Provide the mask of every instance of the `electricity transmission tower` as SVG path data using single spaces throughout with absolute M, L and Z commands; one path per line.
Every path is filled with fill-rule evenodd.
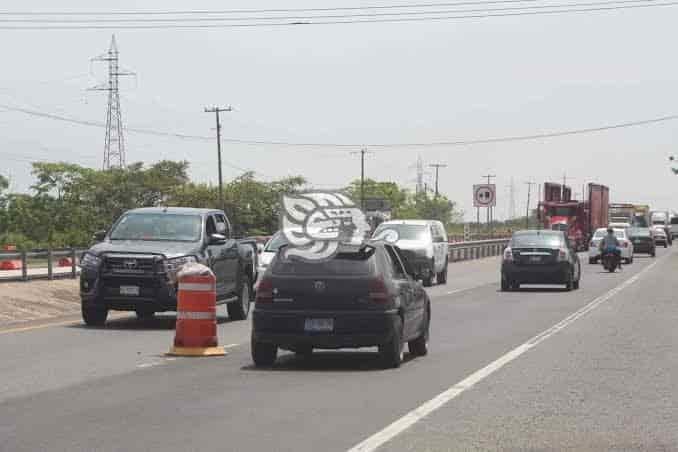
M 123 169 L 126 165 L 126 157 L 122 117 L 120 105 L 119 86 L 119 77 L 124 76 L 136 75 L 132 72 L 121 70 L 119 66 L 119 53 L 116 42 L 115 35 L 112 35 L 110 46 L 107 52 L 92 59 L 92 61 L 104 62 L 108 63 L 108 82 L 89 89 L 99 91 L 108 91 L 108 101 L 106 119 L 106 128 L 103 163 L 103 169 L 106 170 L 117 167 Z
M 423 162 L 421 156 L 418 156 L 416 166 L 417 171 L 416 188 L 416 194 L 418 195 L 424 192 L 424 175 Z

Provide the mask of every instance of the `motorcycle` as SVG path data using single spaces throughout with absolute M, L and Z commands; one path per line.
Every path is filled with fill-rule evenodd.
M 601 260 L 604 269 L 610 272 L 614 272 L 620 265 L 620 261 L 621 261 L 620 257 L 613 252 L 609 251 L 604 251 Z

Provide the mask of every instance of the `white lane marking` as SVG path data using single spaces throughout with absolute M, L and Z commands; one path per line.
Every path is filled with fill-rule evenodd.
M 374 451 L 430 414 L 442 407 L 462 393 L 547 339 L 568 326 L 637 281 L 643 275 L 656 266 L 667 254 L 624 282 L 588 303 L 588 304 L 566 318 L 472 374 L 408 413 L 373 435 L 351 448 L 348 452 L 370 452 Z
M 226 350 L 227 349 L 236 347 L 242 344 L 232 343 L 232 344 L 225 345 L 223 346 Z

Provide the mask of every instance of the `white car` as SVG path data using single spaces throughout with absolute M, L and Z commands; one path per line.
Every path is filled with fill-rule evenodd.
M 258 268 L 258 277 L 257 284 L 263 276 L 275 255 L 280 247 L 288 243 L 284 235 L 279 231 L 273 235 L 259 251 Z
M 616 236 L 620 243 L 621 255 L 622 260 L 626 263 L 629 264 L 633 262 L 634 254 L 634 248 L 632 242 L 629 240 L 626 229 L 613 228 L 615 236 Z M 601 228 L 596 230 L 592 239 L 589 245 L 589 263 L 594 264 L 599 261 L 601 252 L 599 248 L 601 240 L 607 233 L 607 228 Z

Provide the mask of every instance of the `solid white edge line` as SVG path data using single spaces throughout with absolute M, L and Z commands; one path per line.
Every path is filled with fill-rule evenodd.
M 642 270 L 632 277 L 593 300 L 566 318 L 477 371 L 413 410 L 409 412 L 386 427 L 348 450 L 348 452 L 373 452 L 383 445 L 421 420 L 446 404 L 490 375 L 571 324 L 637 281 L 643 275 L 652 269 L 662 260 L 671 254 L 669 253 Z

